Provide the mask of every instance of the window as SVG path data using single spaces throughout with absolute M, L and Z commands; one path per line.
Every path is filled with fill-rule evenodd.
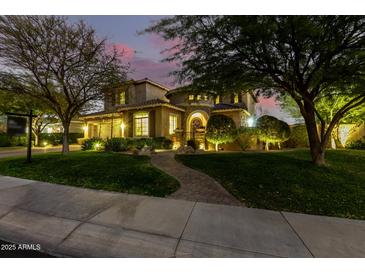
M 149 118 L 148 113 L 142 112 L 144 113 L 138 113 L 134 114 L 134 136 L 139 137 L 146 136 L 150 135 L 148 134 L 149 126 Z
M 198 101 L 201 100 L 201 95 L 197 95 L 197 99 Z
M 204 101 L 207 101 L 208 100 L 208 96 L 206 95 L 204 95 L 203 98 Z
M 194 95 L 189 95 L 189 101 L 195 100 L 194 99 Z
M 169 134 L 174 134 L 175 131 L 177 127 L 177 115 L 173 114 L 170 114 L 169 117 Z
M 119 94 L 119 104 L 122 105 L 126 104 L 126 93 L 125 91 L 121 91 Z
M 239 97 L 236 93 L 234 96 L 234 103 L 239 103 Z
M 215 99 L 215 104 L 219 104 L 220 102 L 220 97 L 218 94 Z

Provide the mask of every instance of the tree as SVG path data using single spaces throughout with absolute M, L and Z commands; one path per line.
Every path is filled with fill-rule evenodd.
M 264 115 L 258 119 L 256 124 L 258 135 L 259 140 L 265 142 L 265 150 L 268 151 L 270 143 L 278 145 L 279 149 L 281 148 L 281 143 L 289 139 L 290 133 L 290 129 L 288 124 L 272 116 Z
M 218 151 L 218 145 L 221 144 L 230 143 L 235 141 L 237 137 L 237 131 L 236 126 L 234 122 L 230 117 L 223 115 L 214 115 L 209 118 L 207 125 L 206 131 L 206 135 L 205 136 L 208 141 L 214 144 L 215 144 L 215 150 Z
M 22 95 L 15 93 L 7 91 L 0 90 L 0 114 L 8 112 L 21 113 L 29 113 L 30 110 L 32 110 L 34 115 L 37 115 L 32 120 L 32 132 L 35 138 L 35 146 L 39 146 L 39 141 L 41 132 L 46 128 L 49 124 L 58 122 L 57 116 L 55 114 L 48 106 L 41 103 L 37 100 L 32 97 L 26 95 Z
M 127 68 L 120 60 L 121 54 L 107 45 L 106 40 L 97 38 L 94 30 L 81 21 L 75 24 L 69 23 L 65 17 L 53 16 L 1 16 L 0 21 L 0 62 L 6 69 L 0 76 L 0 84 L 2 88 L 16 93 L 29 95 L 46 105 L 56 113 L 62 124 L 64 132 L 62 152 L 66 154 L 69 150 L 68 137 L 71 120 L 76 115 L 86 106 L 102 98 L 104 89 L 125 80 Z
M 309 140 L 312 160 L 317 165 L 325 165 L 325 150 L 332 131 L 337 122 L 350 110 L 365 103 L 364 75 L 365 57 L 365 16 L 175 16 L 162 19 L 150 27 L 145 31 L 161 34 L 164 39 L 176 42 L 166 61 L 177 61 L 181 66 L 174 74 L 181 83 L 187 82 L 199 89 L 216 91 L 223 93 L 241 90 L 258 90 L 261 94 L 269 96 L 276 92 L 289 95 L 294 99 L 304 119 Z M 333 114 L 332 120 L 327 124 L 314 103 L 316 99 L 332 92 L 335 87 L 341 95 L 351 99 Z M 317 119 L 320 124 L 317 128 Z
M 335 113 L 338 111 L 347 103 L 353 98 L 351 97 L 336 93 L 338 92 L 334 89 L 333 94 L 329 93 L 324 97 L 319 97 L 314 103 L 316 106 L 317 110 L 326 123 L 326 125 L 329 125 L 333 118 Z M 334 142 L 336 148 L 342 148 L 344 147 L 340 140 L 340 124 L 346 123 L 350 124 L 354 124 L 358 126 L 365 123 L 365 103 L 350 110 L 343 115 L 334 126 L 332 132 L 331 136 Z M 301 116 L 300 112 L 296 105 L 295 101 L 289 96 L 285 95 L 276 97 L 276 99 L 283 110 L 290 114 L 294 118 L 300 118 Z

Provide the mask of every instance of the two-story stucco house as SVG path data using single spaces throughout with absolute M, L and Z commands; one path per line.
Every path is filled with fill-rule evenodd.
M 194 139 L 201 142 L 203 148 L 207 146 L 204 137 L 206 124 L 210 116 L 216 114 L 223 114 L 232 118 L 238 127 L 246 125 L 247 117 L 254 113 L 256 101 L 250 93 L 239 92 L 221 97 L 211 93 L 194 94 L 178 89 L 170 90 L 166 87 L 160 84 L 146 78 L 146 79 L 135 81 L 133 80 L 111 89 L 105 92 L 104 107 L 104 111 L 96 113 L 92 113 L 81 117 L 85 123 L 85 138 L 98 137 L 104 138 L 119 137 L 165 137 L 170 138 L 175 142 L 176 146 L 185 142 L 190 139 Z

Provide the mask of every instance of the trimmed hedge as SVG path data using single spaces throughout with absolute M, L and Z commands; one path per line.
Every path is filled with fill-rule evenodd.
M 307 131 L 305 125 L 295 125 L 290 128 L 290 134 L 289 138 L 284 144 L 285 146 L 290 148 L 305 147 L 309 147 L 309 144 Z
M 42 142 L 47 142 L 48 144 L 57 145 L 62 145 L 63 133 L 41 133 L 39 142 L 41 146 L 44 143 Z M 69 144 L 73 144 L 77 143 L 77 139 L 79 138 L 83 138 L 83 133 L 69 133 L 68 139 L 69 143 Z
M 26 135 L 18 136 L 9 136 L 6 134 L 0 134 L 0 147 L 19 146 L 26 146 L 27 142 L 27 137 Z
M 99 138 L 93 138 L 85 140 L 82 149 L 85 150 L 95 150 L 95 142 L 103 142 L 104 148 L 105 146 L 105 151 L 110 151 L 117 152 L 126 151 L 132 149 L 141 149 L 146 146 L 155 149 L 172 149 L 173 143 L 171 140 L 164 137 L 156 137 L 154 138 L 111 138 L 104 141 Z
M 365 150 L 365 137 L 364 137 L 360 139 L 352 142 L 347 145 L 346 148 L 353 149 L 361 150 Z

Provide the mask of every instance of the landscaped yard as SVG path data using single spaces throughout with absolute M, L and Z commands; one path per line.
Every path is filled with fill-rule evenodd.
M 5 175 L 48 182 L 75 186 L 89 188 L 156 196 L 163 197 L 176 191 L 179 187 L 179 183 L 173 178 L 152 166 L 147 156 L 135 156 L 116 153 L 90 152 L 71 152 L 67 155 L 63 156 L 59 153 L 52 153 L 33 156 L 33 160 L 31 164 L 27 164 L 24 157 L 10 158 L 0 159 L 0 174 Z
M 318 167 L 310 163 L 310 156 L 308 150 L 296 150 L 283 152 L 261 153 L 223 153 L 199 155 L 176 155 L 177 160 L 188 166 L 202 171 L 217 179 L 231 193 L 251 207 L 297 212 L 360 219 L 365 219 L 365 151 L 355 150 L 349 150 L 327 151 L 326 156 L 328 166 Z

